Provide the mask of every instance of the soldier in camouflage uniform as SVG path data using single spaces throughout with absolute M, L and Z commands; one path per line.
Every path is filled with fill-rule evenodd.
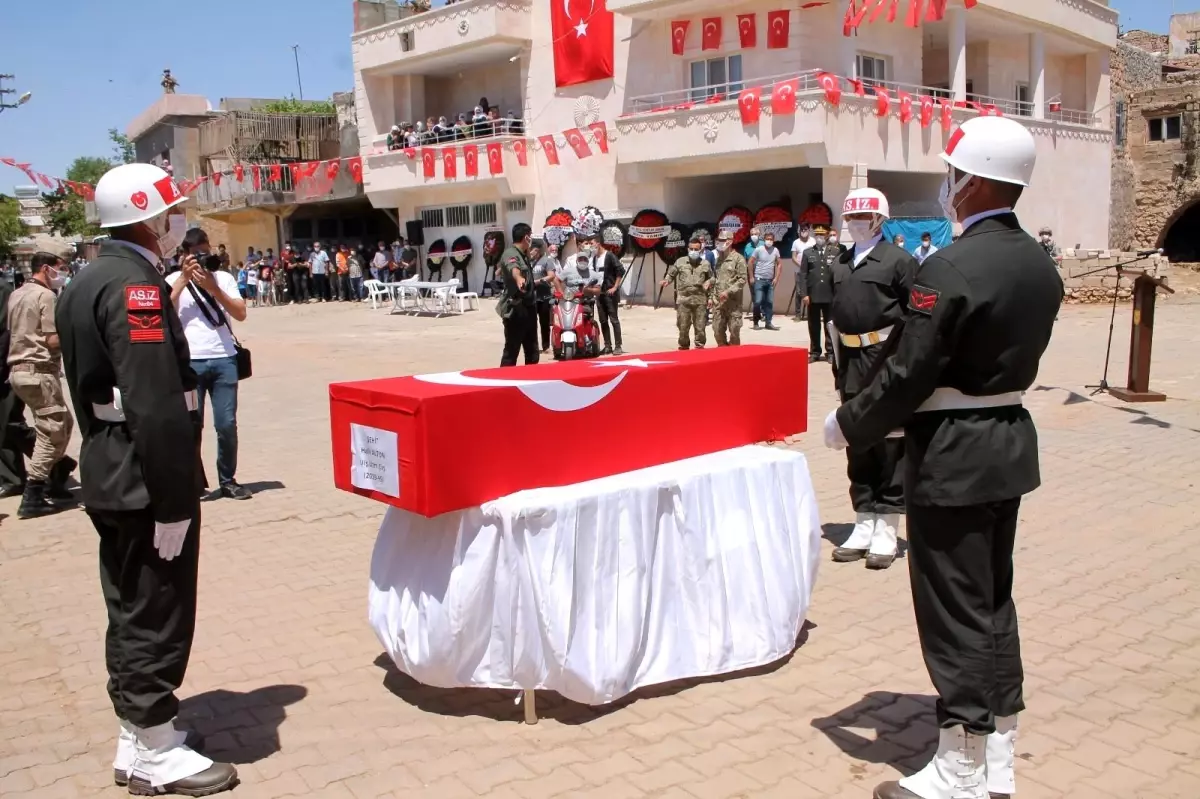
M 717 346 L 740 345 L 740 332 L 742 324 L 743 291 L 747 281 L 747 265 L 745 259 L 732 245 L 732 231 L 721 231 L 717 243 L 718 260 L 712 293 L 713 316 L 712 323 Z
M 689 241 L 688 255 L 677 260 L 670 268 L 661 286 L 665 287 L 673 282 L 675 292 L 680 351 L 690 349 L 689 328 L 693 330 L 697 349 L 703 348 L 706 342 L 705 317 L 714 278 L 712 268 L 703 257 L 703 237 L 694 233 Z

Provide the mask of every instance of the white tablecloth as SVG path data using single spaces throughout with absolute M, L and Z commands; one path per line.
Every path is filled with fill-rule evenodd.
M 774 662 L 792 652 L 808 608 L 820 556 L 820 520 L 806 460 L 799 452 L 762 446 L 750 446 L 575 485 L 519 492 L 478 507 L 430 519 L 391 507 L 381 525 L 371 564 L 368 618 L 384 647 L 402 671 L 428 686 L 549 689 L 580 703 L 604 704 L 643 686 L 684 678 L 719 674 Z

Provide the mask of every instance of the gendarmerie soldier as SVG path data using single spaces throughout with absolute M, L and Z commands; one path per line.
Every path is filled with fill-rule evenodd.
M 61 293 L 56 314 L 66 376 L 83 440 L 80 459 L 83 504 L 99 536 L 100 578 L 109 620 L 106 642 L 109 695 L 121 724 L 113 779 L 134 794 L 206 795 L 231 788 L 238 779 L 232 765 L 215 763 L 194 750 L 200 743 L 174 728 L 179 703 L 175 693 L 185 676 L 195 629 L 202 473 L 195 420 L 196 377 L 191 368 L 188 347 L 161 274 L 163 253 L 174 253 L 186 230 L 185 216 L 175 208 L 186 200 L 166 172 L 150 164 L 116 166 L 102 177 L 94 191 L 100 224 L 111 236 L 92 263 Z M 181 266 L 185 271 L 199 267 L 190 255 Z
M 873 382 L 826 420 L 826 443 L 862 447 L 880 441 L 897 426 L 904 427 L 907 447 L 906 489 L 910 573 L 917 627 L 925 662 L 938 696 L 939 741 L 936 756 L 920 773 L 876 788 L 875 799 L 984 799 L 1014 794 L 1014 751 L 1018 712 L 1024 709 L 1017 617 L 1012 598 L 1014 541 L 1021 498 L 1040 483 L 1036 432 L 1021 395 L 1033 385 L 1064 291 L 1052 257 L 1022 229 L 1012 209 L 1033 174 L 1036 152 L 1033 137 L 1020 123 L 1001 117 L 972 118 L 952 133 L 942 157 L 950 167 L 942 202 L 952 221 L 962 220 L 963 233 L 957 242 L 924 260 L 908 296 L 909 317 L 896 349 Z
M 821 223 L 813 228 L 814 243 L 802 252 L 797 285 L 797 295 L 800 299 L 801 311 L 807 318 L 810 346 L 809 363 L 817 362 L 821 357 L 821 341 L 825 339 L 825 360 L 833 363 L 833 343 L 826 328 L 830 320 L 830 308 L 833 298 L 833 279 L 834 269 L 843 251 L 835 244 L 829 244 L 829 228 Z
M 535 302 L 535 287 L 532 270 L 528 255 L 532 240 L 532 232 L 529 224 L 517 223 L 512 227 L 512 244 L 501 253 L 499 264 L 503 286 L 503 297 L 496 311 L 502 315 L 504 338 L 501 366 L 515 366 L 518 353 L 524 351 L 524 364 L 529 365 L 539 363 L 538 334 L 538 321 Z
M 908 294 L 918 266 L 912 255 L 882 239 L 882 226 L 890 215 L 888 199 L 877 189 L 865 188 L 852 191 L 845 201 L 842 215 L 855 246 L 840 254 L 834 266 L 830 334 L 835 337 L 835 380 L 842 402 L 848 402 L 866 388 L 881 359 L 892 348 L 906 313 Z M 865 558 L 867 569 L 887 569 L 896 557 L 898 528 L 904 505 L 902 465 L 904 450 L 903 435 L 896 434 L 884 439 L 851 446 L 847 452 L 851 499 L 857 518 L 849 539 L 832 553 L 836 562 L 852 562 Z

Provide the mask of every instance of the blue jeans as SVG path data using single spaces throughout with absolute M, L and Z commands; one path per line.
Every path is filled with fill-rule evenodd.
M 356 300 L 360 300 L 364 297 L 363 282 L 363 278 L 359 277 L 351 277 L 350 282 L 353 296 L 352 299 Z
M 217 436 L 217 473 L 220 487 L 233 484 L 236 471 L 238 446 L 237 423 L 238 382 L 235 356 L 212 359 L 192 360 L 191 365 L 198 378 L 198 407 L 202 421 L 206 396 L 211 394 L 214 425 Z
M 773 318 L 774 288 L 771 279 L 756 279 L 753 288 L 754 305 L 766 326 L 771 327 Z

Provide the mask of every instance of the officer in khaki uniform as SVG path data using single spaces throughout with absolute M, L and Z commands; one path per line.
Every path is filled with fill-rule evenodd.
M 747 267 L 745 259 L 732 245 L 732 231 L 723 231 L 718 235 L 717 248 L 718 257 L 714 286 L 712 290 L 712 323 L 717 346 L 740 345 L 740 332 L 742 324 L 743 291 L 747 281 Z
M 697 350 L 703 348 L 706 342 L 705 323 L 706 310 L 714 280 L 713 269 L 703 257 L 703 237 L 699 234 L 693 234 L 689 241 L 688 255 L 680 258 L 670 267 L 666 276 L 660 284 L 663 288 L 674 281 L 680 350 L 690 350 L 689 329 L 693 330 Z
M 73 421 L 65 402 L 60 375 L 62 369 L 59 337 L 55 323 L 56 291 L 66 283 L 66 274 L 59 256 L 43 252 L 35 254 L 31 261 L 31 279 L 14 292 L 7 303 L 11 337 L 8 357 L 9 381 L 15 394 L 28 406 L 34 417 L 36 441 L 28 470 L 28 478 L 18 514 L 19 519 L 34 518 L 56 512 L 73 499 L 65 487 L 66 480 L 76 463 L 64 455 L 73 430 Z

